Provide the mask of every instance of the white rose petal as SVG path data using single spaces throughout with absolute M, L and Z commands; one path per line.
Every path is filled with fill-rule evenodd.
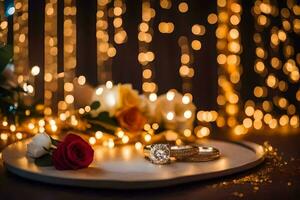
M 51 140 L 50 136 L 45 133 L 40 133 L 36 135 L 32 138 L 32 141 L 28 144 L 27 145 L 27 154 L 29 157 L 36 158 L 41 157 L 41 156 L 46 154 L 47 153 L 46 149 L 49 149 L 51 146 Z
M 102 85 L 103 86 L 99 86 L 104 89 L 100 95 L 96 94 L 96 89 L 92 98 L 92 102 L 96 101 L 100 102 L 101 105 L 100 106 L 97 110 L 93 110 L 89 113 L 94 117 L 95 117 L 101 112 L 105 111 L 109 112 L 110 116 L 113 116 L 115 113 L 120 107 L 120 99 L 119 90 L 118 86 L 114 86 L 113 88 L 109 89 Z

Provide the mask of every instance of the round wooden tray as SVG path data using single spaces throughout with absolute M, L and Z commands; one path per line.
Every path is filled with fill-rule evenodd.
M 98 146 L 94 146 L 95 154 L 94 160 L 88 169 L 59 171 L 52 167 L 39 167 L 35 165 L 32 159 L 26 157 L 26 145 L 30 140 L 26 140 L 12 144 L 5 149 L 2 154 L 4 164 L 9 171 L 22 177 L 33 180 L 48 183 L 59 185 L 65 185 L 98 188 L 114 188 L 123 189 L 152 188 L 161 187 L 208 179 L 225 176 L 246 170 L 258 165 L 264 160 L 264 154 L 263 147 L 254 143 L 248 142 L 241 142 L 237 143 L 214 140 L 201 140 L 200 144 L 209 145 L 218 148 L 221 153 L 221 157 L 217 160 L 206 162 L 188 163 L 178 162 L 167 165 L 155 165 L 143 158 L 142 150 L 137 150 L 131 145 L 109 149 L 105 147 Z

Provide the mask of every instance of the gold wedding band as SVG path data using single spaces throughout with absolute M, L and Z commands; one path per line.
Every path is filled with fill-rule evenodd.
M 190 145 L 182 145 L 180 146 L 171 146 L 171 157 L 173 157 L 177 159 L 178 160 L 180 160 L 193 155 L 197 154 L 199 150 L 198 151 L 198 147 Z
M 180 161 L 191 162 L 201 162 L 214 160 L 220 157 L 220 151 L 216 148 L 212 147 L 200 146 L 198 148 L 198 153 L 188 157 L 186 157 Z

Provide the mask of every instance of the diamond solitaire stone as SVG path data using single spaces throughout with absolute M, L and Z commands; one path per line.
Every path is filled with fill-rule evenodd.
M 170 162 L 170 145 L 166 144 L 155 144 L 151 145 L 150 153 L 149 157 L 151 161 L 155 164 L 166 164 Z

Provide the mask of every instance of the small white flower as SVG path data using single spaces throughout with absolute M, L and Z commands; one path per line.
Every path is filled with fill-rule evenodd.
M 50 136 L 45 133 L 40 133 L 36 135 L 32 138 L 32 141 L 28 144 L 27 145 L 27 154 L 29 157 L 36 158 L 40 157 L 46 154 L 47 153 L 46 149 L 50 149 L 51 145 L 51 140 Z

